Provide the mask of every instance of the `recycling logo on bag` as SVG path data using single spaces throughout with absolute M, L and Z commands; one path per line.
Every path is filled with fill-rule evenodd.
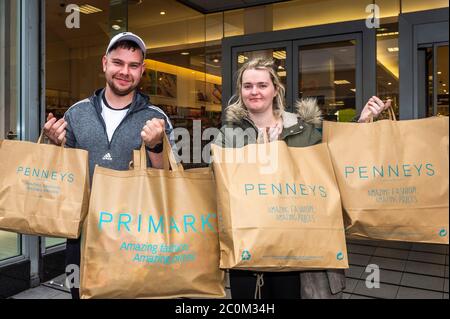
M 339 260 L 343 260 L 344 258 L 344 256 L 342 252 L 338 252 L 337 256 L 336 254 L 336 259 Z
M 447 234 L 447 230 L 444 228 L 442 228 L 439 232 L 439 236 L 441 237 L 445 237 Z
M 251 259 L 251 255 L 249 251 L 248 250 L 244 250 L 242 253 L 242 260 L 247 261 L 249 261 Z

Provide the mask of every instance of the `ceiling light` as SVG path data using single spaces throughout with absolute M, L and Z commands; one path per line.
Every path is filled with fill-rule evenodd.
M 356 90 L 357 89 L 354 88 L 350 89 L 351 91 L 356 92 Z
M 79 6 L 79 11 L 84 14 L 91 14 L 99 12 L 102 12 L 103 10 L 93 6 L 86 4 Z
M 444 83 L 441 85 L 445 87 L 447 85 Z
M 344 102 L 345 101 L 336 101 L 336 103 L 329 103 L 329 106 L 341 106 L 345 105 Z
M 161 15 L 165 15 L 167 13 L 165 11 L 161 11 L 160 14 Z
M 273 54 L 273 58 L 281 60 L 285 60 L 286 58 L 286 51 L 274 51 Z
M 440 71 L 438 71 L 437 74 L 440 75 L 443 73 Z
M 400 33 L 398 32 L 389 32 L 385 33 L 381 33 L 376 35 L 377 37 L 392 36 L 397 35 Z
M 214 57 L 213 62 L 218 63 L 221 61 L 217 58 L 215 58 Z
M 116 25 L 112 25 L 112 29 L 113 29 L 117 31 L 121 29 L 121 27 L 120 26 L 115 24 Z
M 238 58 L 238 63 L 242 64 L 245 63 L 246 59 L 247 61 L 248 59 L 249 58 L 243 55 L 239 55 Z
M 181 56 L 182 55 L 186 56 L 190 54 L 189 52 L 181 52 Z
M 386 83 L 389 85 L 392 85 L 392 83 L 390 82 Z
M 350 83 L 350 82 L 346 80 L 338 80 L 334 81 L 334 84 L 339 85 L 351 84 Z
M 393 47 L 386 49 L 390 52 L 398 52 L 399 50 L 399 48 L 397 47 Z

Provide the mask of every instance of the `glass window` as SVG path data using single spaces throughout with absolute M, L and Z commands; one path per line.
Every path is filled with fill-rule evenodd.
M 317 99 L 318 104 L 322 111 L 325 120 L 338 121 L 344 122 L 352 120 L 356 113 L 355 97 L 356 89 L 356 50 L 354 40 L 302 46 L 299 49 L 299 98 L 313 97 Z
M 406 1 L 402 1 L 402 11 L 403 13 L 435 9 L 440 8 L 444 8 L 449 6 L 449 4 L 448 0 L 429 0 L 425 1 L 421 0 L 408 0 Z
M 75 103 L 92 95 L 95 90 L 105 86 L 105 80 L 102 70 L 101 59 L 109 42 L 109 32 L 114 30 L 109 27 L 109 15 L 110 1 L 106 0 L 96 1 L 75 1 L 71 3 L 82 5 L 91 5 L 94 9 L 81 11 L 79 28 L 68 28 L 65 23 L 69 15 L 66 11 L 66 6 L 61 6 L 59 1 L 46 1 L 46 58 L 45 62 L 46 72 L 46 113 L 52 112 L 58 118 L 62 117 L 66 110 Z
M 19 106 L 18 104 L 19 88 L 18 84 L 19 76 L 19 69 L 18 65 L 19 57 L 19 44 L 18 23 L 21 21 L 18 19 L 19 13 L 19 3 L 16 1 L 0 1 L 0 139 L 9 138 L 20 137 L 20 132 L 18 110 Z M 6 259 L 20 255 L 22 253 L 21 240 L 21 236 L 15 233 L 0 231 L 0 261 Z M 0 208 L 0 218 L 4 213 Z
M 224 37 L 230 37 L 235 36 L 244 35 L 244 9 L 240 9 L 238 10 L 228 11 L 224 12 Z
M 448 71 L 449 53 L 449 49 L 448 45 L 444 45 L 437 48 L 437 74 L 436 72 L 437 80 L 437 114 L 449 116 L 449 78 Z
M 367 6 L 372 1 L 360 0 L 351 1 L 339 0 L 296 0 L 294 1 L 289 1 L 273 4 L 273 30 L 280 30 L 333 23 L 347 21 L 365 19 L 370 15 L 365 10 Z
M 45 240 L 45 244 L 46 248 L 50 248 L 56 246 L 66 243 L 66 239 L 64 238 L 56 238 L 46 237 Z
M 381 18 L 398 16 L 400 12 L 400 1 L 402 0 L 376 0 L 375 3 L 379 8 L 380 10 L 380 16 Z M 403 3 L 405 2 L 404 0 Z
M 202 149 L 210 140 L 202 139 L 203 131 L 208 128 L 220 126 L 222 85 L 221 72 L 221 40 L 224 34 L 224 14 L 220 13 L 216 14 L 204 15 L 175 1 L 155 1 L 153 2 L 143 2 L 138 5 L 129 4 L 129 30 L 141 36 L 148 46 L 146 65 L 146 70 L 140 84 L 141 91 L 150 96 L 151 102 L 165 111 L 176 129 L 175 133 L 179 148 L 179 154 L 183 164 L 187 168 L 203 166 L 210 160 L 202 157 Z M 188 140 L 182 132 L 190 134 Z M 149 12 L 144 16 L 142 12 Z
M 427 48 L 419 49 L 419 53 L 421 50 L 424 54 L 425 60 L 425 81 L 426 85 L 425 89 L 426 113 L 426 117 L 433 116 L 434 114 L 434 86 L 433 88 L 434 71 L 433 48 L 428 46 Z
M 0 261 L 20 255 L 22 250 L 21 245 L 21 236 L 15 233 L 0 231 Z
M 398 27 L 398 23 L 382 24 L 377 31 L 377 95 L 383 100 L 391 99 L 393 108 L 398 118 L 399 114 L 399 45 L 398 41 L 399 37 Z M 387 116 L 387 112 L 381 116 Z

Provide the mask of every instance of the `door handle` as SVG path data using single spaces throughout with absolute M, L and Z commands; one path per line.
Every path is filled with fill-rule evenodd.
M 12 131 L 9 131 L 7 134 L 7 139 L 12 140 L 16 139 L 16 138 L 19 136 Z

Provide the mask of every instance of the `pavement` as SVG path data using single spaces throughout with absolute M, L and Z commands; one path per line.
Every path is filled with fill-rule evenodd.
M 344 293 L 344 299 L 449 299 L 449 245 L 426 244 L 386 241 L 360 240 L 347 239 L 348 255 L 350 266 L 346 271 L 347 284 Z M 65 273 L 50 281 L 11 297 L 15 299 L 72 299 L 69 290 L 64 286 L 65 280 Z M 379 286 L 370 288 L 374 283 L 372 279 L 376 269 L 379 270 Z M 229 283 L 227 279 L 227 298 L 230 298 Z

